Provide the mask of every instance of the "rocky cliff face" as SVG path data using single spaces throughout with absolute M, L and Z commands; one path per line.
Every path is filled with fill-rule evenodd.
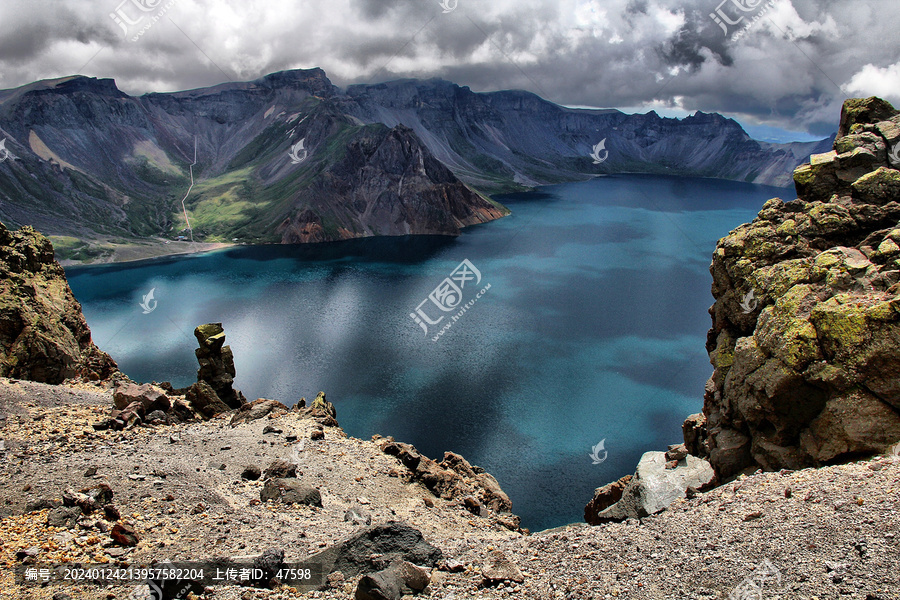
M 11 234 L 0 222 L 0 376 L 57 384 L 66 379 L 78 376 L 93 380 L 108 379 L 117 369 L 115 362 L 105 353 L 99 350 L 91 340 L 91 333 L 68 284 L 63 270 L 54 259 L 53 247 L 44 236 L 27 227 Z
M 833 151 L 816 156 L 794 172 L 798 198 L 787 202 L 777 198 L 768 201 L 753 222 L 743 225 L 718 242 L 711 267 L 715 303 L 710 310 L 713 322 L 706 345 L 715 371 L 707 384 L 703 416 L 692 416 L 685 424 L 685 442 L 694 455 L 708 456 L 719 478 L 728 477 L 751 465 L 771 470 L 818 466 L 881 450 L 900 439 L 900 221 L 900 112 L 878 98 L 846 101 Z
M 570 110 L 523 91 L 481 94 L 442 80 L 408 80 L 339 90 L 320 69 L 282 71 L 251 82 L 230 83 L 189 91 L 132 97 L 118 90 L 112 80 L 76 76 L 38 82 L 12 90 L 0 90 L 0 136 L 12 156 L 0 163 L 0 219 L 11 227 L 29 224 L 46 233 L 99 241 L 85 253 L 109 252 L 98 242 L 120 243 L 117 239 L 190 236 L 181 203 L 194 175 L 196 184 L 185 202 L 193 240 L 206 242 L 239 241 L 253 243 L 321 241 L 363 236 L 417 233 L 456 234 L 460 227 L 499 217 L 506 212 L 465 187 L 464 183 L 484 192 L 507 191 L 542 184 L 586 179 L 601 173 L 632 172 L 669 173 L 788 185 L 792 169 L 818 148 L 817 144 L 774 145 L 751 140 L 736 122 L 718 115 L 701 113 L 682 120 L 604 110 Z M 593 146 L 604 139 L 609 153 L 599 166 L 589 157 Z
M 310 187 L 299 192 L 292 215 L 286 218 L 277 229 L 283 243 L 317 242 L 377 235 L 442 234 L 458 234 L 462 227 L 489 221 L 506 215 L 509 211 L 471 191 L 431 154 L 410 129 L 401 125 L 389 130 L 383 127 L 360 130 L 347 145 L 346 152 L 337 160 L 324 166 L 322 173 Z
M 829 143 L 768 144 L 751 139 L 736 122 L 717 114 L 698 113 L 684 119 L 661 118 L 654 112 L 629 115 L 616 110 L 578 110 L 561 107 L 528 92 L 513 90 L 480 94 L 446 81 L 433 80 L 403 80 L 374 85 L 349 86 L 346 99 L 338 97 L 347 112 L 366 122 L 380 122 L 391 126 L 401 123 L 413 129 L 440 161 L 451 167 L 462 180 L 481 189 L 499 189 L 513 185 L 525 186 L 580 180 L 598 173 L 637 172 L 702 176 L 784 186 L 791 184 L 790 172 L 812 153 L 826 151 Z M 589 157 L 593 145 L 604 139 L 609 154 L 600 166 Z

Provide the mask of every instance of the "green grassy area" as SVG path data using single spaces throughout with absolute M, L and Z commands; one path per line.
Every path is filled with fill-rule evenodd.
M 112 254 L 113 250 L 110 246 L 98 245 L 70 236 L 48 236 L 54 248 L 54 252 L 56 260 L 90 261 L 107 256 Z

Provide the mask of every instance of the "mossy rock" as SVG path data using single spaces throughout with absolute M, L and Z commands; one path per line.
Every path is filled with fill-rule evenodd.
M 888 102 L 875 96 L 863 99 L 855 98 L 846 100 L 842 107 L 840 124 L 837 137 L 840 138 L 849 134 L 853 125 L 859 123 L 876 123 L 890 119 L 897 114 L 897 110 Z
M 798 166 L 793 173 L 793 178 L 798 197 L 806 202 L 827 201 L 840 186 L 837 177 L 836 152 L 832 152 L 811 156 L 811 163 Z
M 881 206 L 893 201 L 900 201 L 900 171 L 880 166 L 877 170 L 864 175 L 851 184 L 854 198 L 864 202 Z

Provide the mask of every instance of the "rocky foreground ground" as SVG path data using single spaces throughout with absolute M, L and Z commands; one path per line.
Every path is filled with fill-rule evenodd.
M 339 427 L 320 428 L 316 421 L 296 412 L 231 426 L 227 414 L 205 422 L 98 431 L 91 426 L 109 415 L 113 393 L 96 386 L 54 386 L 0 378 L 0 564 L 0 597 L 30 599 L 133 599 L 145 586 L 17 585 L 12 569 L 24 563 L 71 562 L 119 564 L 156 560 L 178 561 L 256 555 L 273 548 L 284 550 L 286 561 L 299 561 L 371 527 L 394 520 L 415 527 L 443 556 L 426 570 L 430 580 L 421 595 L 434 598 L 650 598 L 657 599 L 720 598 L 900 600 L 900 457 L 887 455 L 843 465 L 789 472 L 759 473 L 678 502 L 656 516 L 590 527 L 584 523 L 531 534 L 471 513 L 462 502 L 435 497 L 397 458 L 384 453 L 376 442 L 347 437 Z M 320 490 L 322 507 L 259 502 L 265 476 L 255 481 L 241 477 L 249 465 L 264 470 L 276 458 L 298 464 L 297 479 Z M 216 599 L 354 598 L 360 577 L 332 573 L 323 589 L 303 592 L 284 587 L 271 590 L 214 585 L 196 597 Z M 66 490 L 88 488 L 102 483 L 110 485 L 119 520 L 102 510 L 67 521 L 56 507 Z M 132 548 L 112 539 L 115 524 L 131 525 L 139 540 Z M 761 596 L 747 591 L 762 582 Z

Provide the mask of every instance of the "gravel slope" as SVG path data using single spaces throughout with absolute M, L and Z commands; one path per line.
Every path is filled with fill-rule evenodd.
M 133 587 L 50 586 L 46 588 L 15 586 L 11 571 L 17 550 L 37 545 L 44 561 L 188 560 L 259 553 L 270 547 L 282 547 L 293 562 L 351 535 L 359 528 L 343 518 L 351 503 L 361 504 L 375 522 L 400 519 L 421 530 L 427 540 L 442 550 L 448 562 L 460 561 L 463 571 L 434 570 L 428 591 L 432 598 L 646 598 L 651 599 L 726 598 L 767 559 L 779 573 L 764 584 L 763 598 L 900 600 L 900 459 L 889 456 L 819 469 L 753 475 L 679 503 L 648 519 L 592 527 L 580 524 L 526 536 L 468 512 L 462 505 L 436 498 L 420 484 L 409 481 L 406 468 L 371 442 L 348 437 L 338 428 L 326 427 L 324 440 L 309 440 L 316 423 L 293 414 L 231 427 L 224 416 L 205 423 L 140 428 L 123 432 L 98 432 L 89 426 L 108 412 L 112 394 L 100 388 L 52 386 L 0 379 L 0 436 L 6 449 L 0 455 L 0 598 L 49 599 L 62 591 L 74 598 L 132 598 Z M 133 523 L 141 541 L 133 550 L 114 545 L 95 514 L 71 530 L 46 526 L 48 509 L 24 513 L 28 501 L 59 498 L 66 487 L 78 489 L 101 482 L 110 484 L 123 521 Z M 298 452 L 299 478 L 321 490 L 323 508 L 258 504 L 261 482 L 241 480 L 242 467 L 252 464 L 265 469 L 273 459 L 290 460 L 295 445 L 285 439 L 289 434 L 306 441 Z M 331 589 L 307 594 L 217 586 L 202 597 L 226 600 L 261 598 L 352 598 L 356 581 L 334 581 Z M 480 571 L 491 550 L 501 550 L 524 573 L 524 583 L 484 588 Z M 268 424 L 283 433 L 261 433 Z M 97 475 L 83 476 L 89 467 L 97 467 Z

